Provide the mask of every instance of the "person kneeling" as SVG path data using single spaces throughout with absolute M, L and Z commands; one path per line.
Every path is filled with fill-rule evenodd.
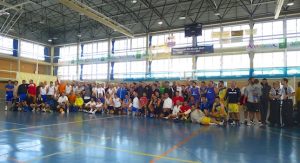
M 96 101 L 95 103 L 94 98 L 90 98 L 92 99 L 87 103 L 86 103 L 84 112 L 91 113 L 96 109 Z
M 218 121 L 221 121 L 222 122 L 226 120 L 227 114 L 225 110 L 225 108 L 223 102 L 221 102 L 219 97 L 217 96 L 213 105 L 212 114 L 210 115 Z
M 178 117 L 182 120 L 187 120 L 188 119 L 191 112 L 191 107 L 189 106 L 187 101 L 185 101 L 183 105 L 183 106 L 180 107 L 180 110 L 178 114 L 177 113 Z
M 67 113 L 69 112 L 68 104 L 68 100 L 67 95 L 66 97 L 64 93 L 63 92 L 59 98 L 58 97 L 57 103 L 58 101 L 57 111 L 60 113 L 64 114 L 65 112 L 66 109 Z
M 182 106 L 180 101 L 178 99 L 176 102 L 176 105 L 173 107 L 172 114 L 171 114 L 166 117 L 163 118 L 167 119 L 177 119 L 178 117 L 178 115 L 180 111 Z

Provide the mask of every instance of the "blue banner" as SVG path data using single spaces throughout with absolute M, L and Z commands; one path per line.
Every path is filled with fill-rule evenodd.
M 206 45 L 208 46 L 204 46 L 190 47 L 176 48 L 172 48 L 172 55 L 195 55 L 200 54 L 213 53 L 214 51 L 213 45 Z

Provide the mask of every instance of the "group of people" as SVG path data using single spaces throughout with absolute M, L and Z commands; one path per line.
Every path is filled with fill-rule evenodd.
M 92 114 L 107 114 L 130 115 L 142 117 L 159 118 L 180 121 L 189 121 L 206 125 L 214 124 L 221 125 L 240 125 L 240 111 L 244 112 L 244 125 L 256 125 L 254 124 L 266 125 L 268 121 L 270 126 L 290 127 L 294 124 L 293 113 L 294 113 L 293 100 L 295 95 L 298 103 L 300 96 L 299 88 L 296 93 L 293 88 L 288 84 L 288 79 L 284 78 L 280 81 L 276 81 L 270 86 L 266 79 L 259 80 L 251 77 L 246 85 L 239 89 L 235 81 L 232 81 L 227 84 L 223 81 L 216 83 L 212 81 L 207 82 L 203 81 L 170 82 L 168 81 L 148 83 L 143 82 L 123 83 L 112 84 L 108 83 L 84 82 L 57 82 L 42 82 L 37 86 L 31 79 L 28 84 L 24 79 L 20 85 L 16 80 L 15 82 L 9 81 L 5 87 L 6 91 L 6 103 L 5 110 L 21 111 L 26 112 L 58 112 L 62 114 L 72 112 L 84 112 Z

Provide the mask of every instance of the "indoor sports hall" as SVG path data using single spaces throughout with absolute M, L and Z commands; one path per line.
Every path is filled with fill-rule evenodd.
M 0 0 L 0 163 L 174 163 L 300 163 L 300 0 Z

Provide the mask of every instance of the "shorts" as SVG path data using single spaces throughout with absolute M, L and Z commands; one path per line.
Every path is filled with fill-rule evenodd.
M 20 101 L 22 101 L 26 100 L 27 96 L 28 95 L 24 93 L 19 95 Z
M 231 113 L 239 113 L 239 105 L 235 103 L 229 103 L 228 106 L 228 112 Z
M 47 95 L 41 95 L 41 96 L 43 100 L 43 102 L 47 102 Z
M 6 102 L 12 102 L 13 98 L 13 93 L 6 93 Z
M 259 112 L 260 111 L 260 107 L 259 103 L 255 103 L 247 102 L 247 107 L 249 112 Z
M 205 125 L 209 125 L 211 122 L 211 118 L 207 117 L 203 117 L 200 121 L 201 124 Z
M 132 107 L 132 112 L 137 112 L 138 110 L 138 108 Z

